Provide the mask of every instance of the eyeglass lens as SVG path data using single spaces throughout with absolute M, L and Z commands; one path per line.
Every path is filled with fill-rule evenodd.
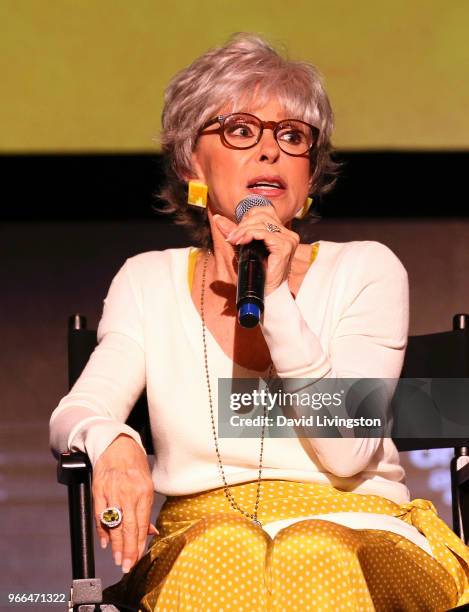
M 230 146 L 237 148 L 248 148 L 256 144 L 259 140 L 262 127 L 260 120 L 253 116 L 242 114 L 234 114 L 226 117 L 223 125 L 224 137 Z M 277 142 L 282 150 L 287 153 L 295 155 L 301 155 L 307 152 L 311 147 L 314 141 L 312 130 L 308 125 L 297 120 L 287 120 L 279 123 L 277 127 L 274 131 Z

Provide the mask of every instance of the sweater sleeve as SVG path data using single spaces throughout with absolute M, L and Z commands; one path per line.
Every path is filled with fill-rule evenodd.
M 142 320 L 142 304 L 133 284 L 128 260 L 113 279 L 104 302 L 103 312 L 97 331 L 98 344 L 79 378 L 70 391 L 60 402 L 50 417 L 50 447 L 56 453 L 79 450 L 87 453 L 93 466 L 104 451 L 118 435 L 125 434 L 133 438 L 145 452 L 139 434 L 124 423 L 145 386 L 145 365 Z
M 289 290 L 286 282 L 266 297 L 262 329 L 278 374 L 282 378 L 301 378 L 317 380 L 323 378 L 378 378 L 397 379 L 401 373 L 407 341 L 409 317 L 408 277 L 404 266 L 389 248 L 379 242 L 367 241 L 358 244 L 362 247 L 350 253 L 347 262 L 346 277 L 341 277 L 341 286 L 336 288 L 341 298 L 340 315 L 335 323 L 327 353 L 322 347 L 318 337 L 308 326 Z M 381 438 L 307 438 L 324 467 L 337 476 L 348 477 L 363 471 L 369 463 L 381 443 Z

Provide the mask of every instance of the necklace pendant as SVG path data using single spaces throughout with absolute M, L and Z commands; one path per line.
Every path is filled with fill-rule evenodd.
M 260 527 L 262 527 L 262 523 L 256 518 L 253 518 L 252 521 L 254 524 Z

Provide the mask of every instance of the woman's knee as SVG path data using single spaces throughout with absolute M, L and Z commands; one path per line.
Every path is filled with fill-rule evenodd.
M 262 529 L 246 517 L 221 512 L 209 515 L 196 522 L 185 534 L 187 541 L 195 541 L 201 538 L 207 539 L 219 549 L 224 548 L 239 550 L 245 549 L 248 547 L 252 550 L 258 550 L 265 553 L 269 537 Z
M 183 534 L 184 544 L 175 564 L 176 568 L 181 570 L 181 577 L 175 570 L 170 574 L 172 582 L 180 580 L 191 582 L 191 595 L 196 596 L 195 591 L 208 594 L 217 591 L 222 599 L 229 593 L 245 603 L 251 600 L 258 603 L 256 609 L 263 609 L 265 597 L 264 572 L 267 547 L 270 538 L 262 529 L 243 517 L 225 513 L 217 513 L 200 519 Z M 195 605 L 193 609 L 202 609 L 202 605 Z
M 331 554 L 335 552 L 355 552 L 360 543 L 359 534 L 352 529 L 329 521 L 318 519 L 307 519 L 293 524 L 279 531 L 274 539 L 273 548 L 284 556 L 296 557 L 299 553 L 308 556 L 321 555 L 325 553 Z

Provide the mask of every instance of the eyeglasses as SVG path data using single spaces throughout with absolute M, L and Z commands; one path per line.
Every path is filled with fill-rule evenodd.
M 264 129 L 272 129 L 274 137 L 280 149 L 289 155 L 296 156 L 303 156 L 308 153 L 318 139 L 319 131 L 317 127 L 296 119 L 286 119 L 279 122 L 271 121 L 263 121 L 254 115 L 247 113 L 235 113 L 226 115 L 220 115 L 207 121 L 202 127 L 199 133 L 200 135 L 219 134 L 223 144 L 229 148 L 238 149 L 250 149 L 259 143 Z M 219 128 L 205 132 L 205 129 L 217 122 L 220 124 Z

